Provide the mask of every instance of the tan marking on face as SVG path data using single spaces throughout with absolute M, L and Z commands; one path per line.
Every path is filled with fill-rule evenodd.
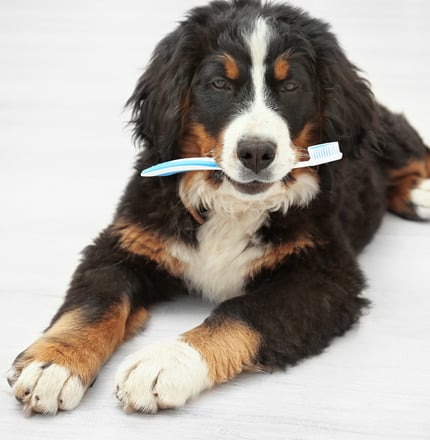
M 228 54 L 224 54 L 222 57 L 224 63 L 226 75 L 230 80 L 236 80 L 240 77 L 240 72 L 238 66 L 236 62 L 232 56 Z
M 79 309 L 65 313 L 45 332 L 43 336 L 18 357 L 14 366 L 19 372 L 31 362 L 54 363 L 70 370 L 80 378 L 84 386 L 89 386 L 94 379 L 101 367 L 110 357 L 116 348 L 123 342 L 125 334 L 125 325 L 129 312 L 129 305 L 124 301 L 110 310 L 99 322 L 89 323 L 83 318 L 82 313 Z
M 297 161 L 304 161 L 309 160 L 310 156 L 309 157 L 308 147 L 315 145 L 321 142 L 320 125 L 316 122 L 307 122 L 299 134 L 292 140 L 292 144 L 296 147 L 296 157 Z M 291 176 L 296 179 L 301 175 L 305 174 L 309 174 L 315 179 L 319 180 L 318 174 L 316 170 L 311 168 L 296 168 L 291 171 Z M 286 183 L 287 187 L 289 184 L 287 181 Z
M 263 269 L 273 269 L 277 266 L 289 256 L 303 252 L 316 246 L 316 244 L 310 237 L 303 237 L 293 242 L 284 243 L 277 246 L 273 246 L 266 250 L 263 256 L 254 261 L 248 272 L 248 277 L 253 278 Z
M 316 145 L 320 142 L 320 127 L 318 123 L 314 122 L 307 122 L 298 135 L 292 140 L 292 144 L 296 147 L 296 156 L 298 161 L 305 161 L 309 159 L 308 147 Z
M 166 241 L 155 233 L 141 226 L 120 218 L 115 223 L 112 227 L 113 233 L 119 236 L 121 248 L 133 254 L 144 256 L 155 262 L 161 267 L 173 275 L 178 276 L 183 272 L 183 267 L 180 261 L 172 257 L 168 251 Z
M 300 132 L 292 141 L 293 145 L 307 149 L 309 146 L 315 145 L 319 143 L 320 131 L 320 127 L 318 123 L 314 122 L 307 122 L 304 126 Z
M 194 190 L 195 186 L 195 181 L 198 180 L 210 181 L 209 178 L 212 171 L 195 171 L 186 173 L 182 176 L 181 183 L 181 189 L 179 194 L 182 202 L 187 210 L 197 222 L 201 225 L 205 223 L 205 220 L 202 218 L 197 209 L 190 200 L 192 198 L 192 194 L 189 193 Z
M 194 123 L 185 129 L 184 136 L 180 144 L 180 158 L 201 157 L 212 157 L 219 163 L 222 155 L 222 145 L 216 138 L 210 135 L 202 124 Z M 196 208 L 190 201 L 190 196 L 189 191 L 196 186 L 192 184 L 194 183 L 196 179 L 207 181 L 213 186 L 220 185 L 214 180 L 210 180 L 211 171 L 197 171 L 184 173 L 181 177 L 181 181 L 182 189 L 180 195 L 183 204 L 193 217 L 199 224 L 203 224 L 205 220 L 201 217 Z M 223 136 L 221 132 L 220 137 Z
M 261 337 L 259 333 L 245 325 L 244 323 L 230 319 L 217 324 L 205 323 L 182 335 L 182 340 L 186 342 L 199 351 L 208 366 L 209 372 L 209 377 L 213 383 L 222 383 L 232 379 L 245 370 L 253 370 L 257 369 L 255 360 L 261 345 Z
M 219 160 L 221 156 L 220 145 L 216 138 L 210 135 L 202 124 L 196 123 L 192 123 L 187 127 L 185 127 L 183 139 L 180 143 L 179 154 L 181 158 L 198 157 L 213 157 L 217 160 Z
M 286 54 L 280 54 L 275 61 L 274 66 L 274 73 L 275 79 L 279 81 L 283 81 L 287 78 L 289 70 L 289 64 L 286 57 Z

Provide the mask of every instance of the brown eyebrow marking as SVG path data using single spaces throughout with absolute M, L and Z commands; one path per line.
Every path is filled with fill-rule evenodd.
M 280 54 L 275 61 L 274 66 L 274 75 L 276 80 L 281 81 L 285 80 L 287 78 L 289 70 L 289 64 L 286 58 L 286 54 Z
M 232 56 L 226 53 L 224 54 L 223 54 L 221 58 L 224 64 L 226 74 L 229 79 L 234 80 L 238 79 L 240 74 L 238 65 Z

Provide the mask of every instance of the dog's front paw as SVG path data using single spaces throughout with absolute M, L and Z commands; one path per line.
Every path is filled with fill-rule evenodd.
M 13 366 L 8 375 L 8 382 L 12 387 L 12 391 L 17 400 L 23 404 L 24 411 L 26 415 L 31 415 L 33 412 L 45 414 L 55 414 L 59 410 L 70 410 L 76 407 L 80 402 L 85 391 L 85 388 L 81 380 L 68 369 L 57 364 L 33 361 L 21 369 Z
M 154 344 L 128 357 L 119 368 L 116 379 L 116 395 L 127 412 L 138 411 L 149 413 L 156 413 L 159 409 L 176 408 L 184 405 L 186 401 L 212 385 L 212 381 L 208 378 L 208 367 L 198 351 L 186 343 L 178 340 L 178 341 Z

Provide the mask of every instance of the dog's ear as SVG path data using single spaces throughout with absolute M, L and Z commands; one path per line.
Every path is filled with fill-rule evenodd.
M 186 113 L 188 94 L 193 74 L 195 50 L 196 43 L 193 39 L 193 32 L 183 23 L 178 29 L 164 38 L 156 47 L 149 65 L 138 81 L 134 91 L 127 104 L 132 110 L 132 118 L 131 123 L 133 127 L 134 137 L 137 142 L 153 149 L 157 159 L 164 161 L 173 158 L 176 144 L 181 135 L 182 121 Z
M 347 58 L 337 41 L 335 36 L 330 32 L 326 32 L 317 44 L 317 69 L 319 81 L 320 105 L 320 111 L 322 122 L 323 136 L 325 140 L 339 141 L 345 154 L 360 154 L 359 147 L 366 143 L 366 148 L 378 149 L 378 132 L 376 112 L 376 103 L 368 82 L 360 76 L 359 71 Z

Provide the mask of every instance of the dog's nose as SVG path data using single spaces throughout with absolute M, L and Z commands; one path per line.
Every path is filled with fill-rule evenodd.
M 276 153 L 276 145 L 271 141 L 256 139 L 246 139 L 241 141 L 238 143 L 237 154 L 239 159 L 245 167 L 257 174 L 262 170 L 268 167 L 274 160 Z

